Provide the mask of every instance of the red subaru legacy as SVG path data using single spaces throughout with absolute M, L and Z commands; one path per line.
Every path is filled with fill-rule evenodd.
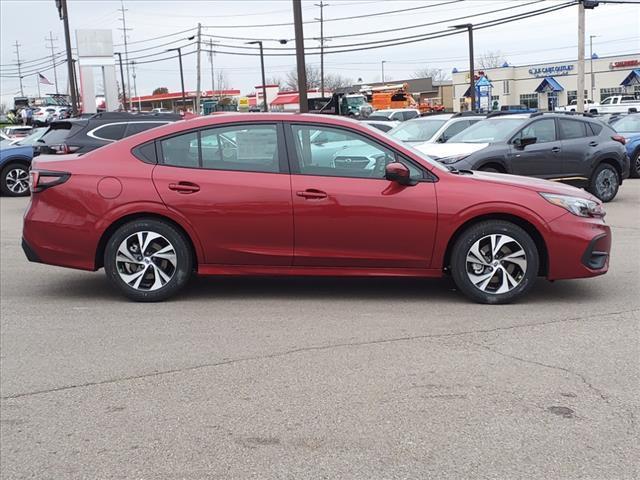
M 539 275 L 552 280 L 596 276 L 607 272 L 611 237 L 600 201 L 579 189 L 542 180 L 499 174 L 452 170 L 369 126 L 340 117 L 291 114 L 228 114 L 182 121 L 153 129 L 82 155 L 34 159 L 31 174 L 31 201 L 24 219 L 23 248 L 30 261 L 93 271 L 103 267 L 110 281 L 129 298 L 140 301 L 159 301 L 175 295 L 194 275 L 279 275 L 452 277 L 460 290 L 478 303 L 505 303 L 527 293 Z

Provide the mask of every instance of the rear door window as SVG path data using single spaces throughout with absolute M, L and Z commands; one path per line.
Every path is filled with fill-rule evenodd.
M 566 140 L 581 138 L 583 138 L 587 136 L 586 126 L 585 122 L 578 121 L 574 120 L 559 119 L 559 127 L 560 135 L 561 139 Z
M 195 168 L 199 167 L 198 136 L 197 132 L 190 132 L 161 140 L 160 143 L 162 154 L 162 163 L 170 166 Z

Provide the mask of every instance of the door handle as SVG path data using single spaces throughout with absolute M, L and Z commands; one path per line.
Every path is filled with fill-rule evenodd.
M 328 195 L 324 192 L 320 190 L 314 189 L 306 189 L 308 190 L 300 191 L 296 192 L 296 195 L 303 198 L 308 199 L 322 199 L 327 198 Z
M 554 153 L 559 153 L 561 151 L 560 147 L 554 147 L 550 150 Z
M 598 142 L 592 141 L 589 144 L 589 146 L 595 147 L 598 146 Z
M 197 193 L 200 189 L 199 185 L 193 183 L 187 182 L 179 182 L 177 183 L 170 183 L 168 187 L 171 190 L 183 194 Z

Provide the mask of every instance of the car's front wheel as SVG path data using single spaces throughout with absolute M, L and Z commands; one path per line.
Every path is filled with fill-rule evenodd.
M 590 180 L 588 191 L 604 202 L 609 202 L 616 196 L 619 188 L 619 178 L 618 173 L 612 165 L 606 163 L 602 163 L 594 171 Z
M 533 285 L 538 274 L 539 256 L 536 245 L 529 234 L 520 227 L 510 222 L 499 220 L 489 220 L 474 225 L 463 232 L 454 245 L 451 258 L 451 273 L 456 284 L 462 292 L 476 302 L 488 304 L 496 304 L 509 303 L 526 293 Z
M 162 301 L 176 294 L 190 279 L 193 269 L 193 255 L 190 244 L 183 234 L 172 225 L 164 221 L 153 219 L 137 219 L 118 228 L 108 241 L 105 249 L 104 260 L 105 271 L 110 281 L 123 293 L 132 300 L 145 302 Z
M 18 163 L 14 162 L 9 164 L 1 170 L 0 188 L 3 194 L 11 197 L 25 196 L 29 194 L 29 177 L 28 166 L 22 163 Z

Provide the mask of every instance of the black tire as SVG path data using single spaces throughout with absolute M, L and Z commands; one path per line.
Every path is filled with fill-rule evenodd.
M 0 189 L 4 195 L 13 197 L 28 196 L 30 192 L 29 191 L 28 181 L 29 175 L 29 167 L 27 164 L 20 162 L 11 162 L 3 168 L 0 177 Z M 21 179 L 18 181 L 15 179 Z
M 132 221 L 118 228 L 108 241 L 105 248 L 104 259 L 105 273 L 112 284 L 126 296 L 132 300 L 142 302 L 151 302 L 162 301 L 173 296 L 187 284 L 193 272 L 193 254 L 189 241 L 182 232 L 168 222 L 155 219 L 143 219 Z M 129 262 L 116 261 L 119 247 L 127 240 L 137 236 L 138 232 L 150 232 L 165 238 L 150 241 L 144 253 L 151 251 L 157 245 L 157 254 L 163 245 L 170 244 L 175 255 L 175 264 L 161 258 L 142 257 L 142 252 L 134 259 L 139 260 L 139 266 Z M 170 279 L 163 285 L 156 289 L 144 288 L 158 277 L 157 269 L 161 264 L 170 269 Z M 124 280 L 121 275 L 134 275 L 144 269 L 142 284 L 137 288 Z M 128 254 L 134 256 L 135 250 L 131 249 Z M 131 273 L 130 266 L 138 270 Z M 147 239 L 148 235 L 143 234 L 142 238 Z M 117 257 L 122 260 L 122 255 Z M 169 271 L 164 269 L 165 274 Z M 143 258 L 146 264 L 142 263 Z
M 508 221 L 496 220 L 488 220 L 471 226 L 460 235 L 453 247 L 451 259 L 451 271 L 453 279 L 458 288 L 468 297 L 476 302 L 486 304 L 502 304 L 512 302 L 526 293 L 534 284 L 538 274 L 539 262 L 539 254 L 536 246 L 530 235 L 520 227 Z M 507 242 L 498 251 L 496 257 L 488 257 L 497 260 L 488 262 L 487 267 L 480 267 L 488 269 L 477 275 L 490 275 L 487 290 L 483 290 L 473 283 L 469 275 L 474 273 L 467 262 L 467 256 L 476 242 L 484 242 L 489 235 L 509 236 L 514 242 Z M 502 262 L 499 258 L 506 257 L 506 253 L 518 251 L 519 246 L 525 255 L 526 269 L 507 261 Z M 496 293 L 505 278 L 504 269 L 509 269 L 518 283 L 505 293 Z M 491 291 L 494 284 L 496 291 Z
M 640 178 L 640 149 L 638 149 L 632 157 L 631 160 L 630 172 L 630 176 L 633 178 Z
M 605 163 L 601 163 L 594 171 L 589 181 L 588 191 L 598 198 L 603 202 L 608 202 L 614 199 L 617 194 L 620 184 L 620 180 L 618 172 L 612 165 Z
M 504 173 L 504 172 L 497 168 L 493 166 L 489 165 L 485 166 L 482 166 L 479 170 L 484 172 L 497 173 Z

